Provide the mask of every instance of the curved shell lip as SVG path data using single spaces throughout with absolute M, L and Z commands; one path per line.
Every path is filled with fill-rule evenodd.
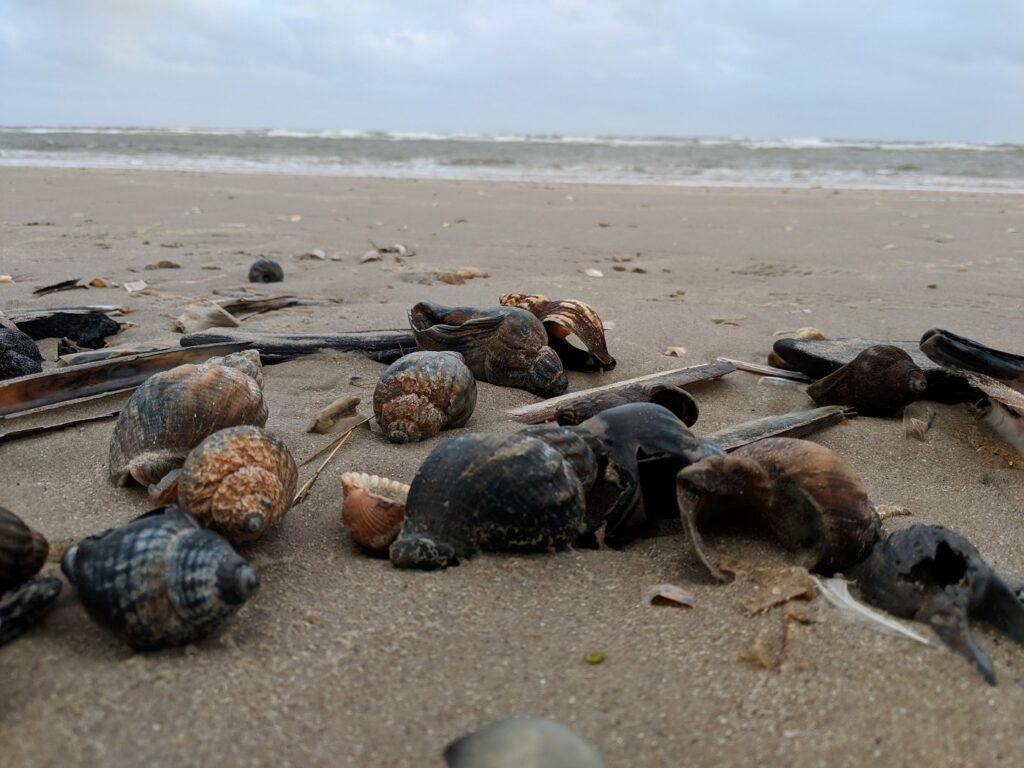
M 576 300 L 550 300 L 547 296 L 539 294 L 534 295 L 510 293 L 499 297 L 499 305 L 524 309 L 534 315 L 542 322 L 551 347 L 555 350 L 565 367 L 572 370 L 589 371 L 609 371 L 615 368 L 617 362 L 608 352 L 603 323 L 594 309 L 584 302 Z M 572 344 L 568 339 L 573 335 L 583 344 L 583 349 Z
M 405 517 L 405 507 L 409 489 L 408 484 L 361 472 L 345 472 L 341 478 L 344 493 L 342 511 L 342 522 L 351 539 L 364 548 L 377 552 L 385 552 L 398 535 Z

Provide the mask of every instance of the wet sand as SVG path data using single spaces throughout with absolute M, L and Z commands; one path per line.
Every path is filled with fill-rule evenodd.
M 982 627 L 977 636 L 996 662 L 1000 686 L 989 687 L 963 658 L 846 623 L 820 597 L 811 604 L 817 623 L 792 626 L 780 666 L 767 672 L 739 658 L 761 631 L 781 636 L 782 608 L 749 618 L 742 606 L 757 589 L 749 574 L 724 587 L 710 583 L 674 525 L 621 551 L 579 551 L 537 556 L 480 556 L 441 573 L 402 572 L 355 549 L 341 529 L 339 475 L 351 468 L 409 481 L 428 452 L 449 434 L 412 446 L 388 446 L 377 433 L 359 432 L 275 534 L 244 550 L 261 573 L 262 589 L 217 635 L 184 649 L 137 655 L 88 619 L 68 585 L 45 624 L 0 650 L 0 765 L 441 765 L 440 752 L 451 739 L 492 719 L 518 712 L 552 716 L 594 742 L 611 766 L 1021 765 L 1024 761 L 1024 649 Z M 714 189 L 358 180 L 329 178 L 3 168 L 0 172 L 0 270 L 17 281 L 0 287 L 3 309 L 109 303 L 128 304 L 132 324 L 113 344 L 175 338 L 171 325 L 189 299 L 245 284 L 249 262 L 263 254 L 283 263 L 286 281 L 267 290 L 326 300 L 323 304 L 268 313 L 245 322 L 251 328 L 302 331 L 404 327 L 406 310 L 418 299 L 486 306 L 512 290 L 586 300 L 614 325 L 607 338 L 619 366 L 607 375 L 570 374 L 571 390 L 725 356 L 763 362 L 775 331 L 814 325 L 828 334 L 912 340 L 934 325 L 1020 352 L 1024 295 L 1024 197 L 943 193 Z M 906 439 L 899 419 L 854 419 L 814 438 L 845 456 L 877 503 L 908 506 L 915 515 L 887 520 L 888 531 L 915 522 L 945 524 L 969 537 L 995 566 L 1024 575 L 1024 476 L 965 407 L 934 406 L 938 417 L 925 443 Z M 0 501 L 59 543 L 126 521 L 148 508 L 142 489 L 113 489 L 106 476 L 111 421 L 0 445 Z M 311 415 L 339 394 L 359 393 L 367 411 L 380 365 L 363 359 L 326 354 L 266 368 L 267 426 L 304 459 L 328 439 L 304 432 Z M 753 376 L 738 373 L 692 390 L 702 404 L 698 432 L 811 404 L 803 393 L 759 385 Z M 465 431 L 514 431 L 504 410 L 534 400 L 528 393 L 480 384 L 477 411 Z M 71 277 L 148 281 L 156 295 L 130 296 L 120 287 L 31 296 L 32 288 Z M 678 583 L 697 597 L 693 609 L 644 607 L 641 588 L 663 582 Z M 735 536 L 709 539 L 714 551 L 754 563 L 782 560 L 763 543 Z M 17 428 L 112 409 L 126 398 L 120 395 L 17 419 Z M 358 263 L 370 242 L 409 244 L 418 254 L 404 262 Z M 431 272 L 480 266 L 491 276 L 457 285 L 429 282 Z M 318 262 L 297 257 L 318 247 L 334 258 Z M 605 652 L 605 662 L 591 667 L 582 658 L 591 649 Z M 662 356 L 667 345 L 687 348 L 683 360 Z M 177 269 L 144 269 L 163 258 L 182 265 Z

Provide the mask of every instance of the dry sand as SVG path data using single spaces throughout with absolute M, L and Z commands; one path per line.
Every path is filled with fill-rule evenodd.
M 766 672 L 740 659 L 760 631 L 780 632 L 781 610 L 747 618 L 742 606 L 756 591 L 749 576 L 723 587 L 709 583 L 675 528 L 619 551 L 580 551 L 541 556 L 482 556 L 440 573 L 406 572 L 356 551 L 340 529 L 338 476 L 352 468 L 410 481 L 419 463 L 447 434 L 415 446 L 391 446 L 366 431 L 354 439 L 277 533 L 246 551 L 262 574 L 262 590 L 217 635 L 189 648 L 137 655 L 89 620 L 69 587 L 44 625 L 0 651 L 0 765 L 437 765 L 449 740 L 494 718 L 520 712 L 547 715 L 567 723 L 598 746 L 611 766 L 1024 765 L 1024 649 L 983 628 L 978 637 L 997 663 L 1000 685 L 989 688 L 963 658 L 844 623 L 829 606 L 814 602 L 820 622 L 793 628 L 780 668 Z M 619 367 L 604 376 L 570 375 L 572 390 L 681 364 L 660 354 L 669 344 L 687 347 L 686 364 L 727 356 L 763 361 L 775 330 L 813 325 L 832 335 L 912 339 L 936 325 L 1020 352 L 1024 293 L 1024 197 L 987 195 L 502 184 L 7 168 L 0 170 L 0 270 L 18 281 L 0 288 L 3 308 L 126 302 L 133 324 L 118 344 L 173 336 L 170 325 L 188 298 L 244 284 L 248 265 L 258 254 L 280 259 L 287 274 L 282 290 L 332 302 L 270 313 L 248 321 L 253 328 L 303 331 L 403 327 L 406 309 L 419 299 L 487 306 L 509 290 L 584 299 L 615 324 L 608 341 Z M 900 420 L 856 419 L 815 438 L 848 458 L 876 502 L 909 506 L 915 517 L 890 519 L 888 530 L 916 521 L 945 524 L 968 536 L 995 566 L 1024 574 L 1024 474 L 1001 457 L 965 407 L 936 406 L 938 419 L 926 443 L 906 440 Z M 57 541 L 75 539 L 130 519 L 147 508 L 142 490 L 115 490 L 106 479 L 110 421 L 0 446 L 0 501 Z M 312 413 L 341 393 L 357 392 L 368 404 L 380 364 L 324 354 L 266 369 L 269 427 L 303 458 L 326 441 L 303 431 Z M 752 375 L 737 373 L 695 391 L 703 408 L 698 431 L 810 404 L 802 393 L 760 386 Z M 482 384 L 470 431 L 516 429 L 503 410 L 533 400 L 527 393 Z M 34 285 L 91 275 L 148 281 L 158 295 L 128 297 L 120 287 L 31 297 Z M 692 610 L 641 606 L 641 588 L 659 582 L 679 583 L 697 596 Z M 406 262 L 357 263 L 368 242 L 406 242 L 419 252 Z M 430 269 L 484 267 L 492 276 L 457 286 L 418 283 Z M 761 558 L 765 544 L 711 540 L 717 551 Z M 61 409 L 60 416 L 100 412 L 124 397 Z M 315 247 L 342 258 L 321 262 L 295 258 Z M 18 419 L 18 426 L 53 421 L 52 412 Z M 162 258 L 179 262 L 181 269 L 144 270 Z M 597 648 L 608 657 L 592 667 L 582 657 Z

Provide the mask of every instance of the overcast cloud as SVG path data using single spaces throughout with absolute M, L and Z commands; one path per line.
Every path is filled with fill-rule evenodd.
M 635 0 L 529 0 L 525 2 L 354 2 L 335 0 L 0 0 L 0 125 L 142 125 L 182 127 L 337 129 L 450 132 L 937 139 L 1024 143 L 1024 4 L 1016 0 L 804 0 Z

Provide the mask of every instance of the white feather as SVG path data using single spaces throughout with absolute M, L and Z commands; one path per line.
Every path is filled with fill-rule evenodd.
M 826 600 L 840 610 L 845 618 L 865 624 L 879 631 L 904 637 L 928 646 L 934 645 L 922 635 L 899 622 L 860 603 L 849 593 L 848 582 L 838 578 L 821 579 L 811 574 L 811 577 Z

